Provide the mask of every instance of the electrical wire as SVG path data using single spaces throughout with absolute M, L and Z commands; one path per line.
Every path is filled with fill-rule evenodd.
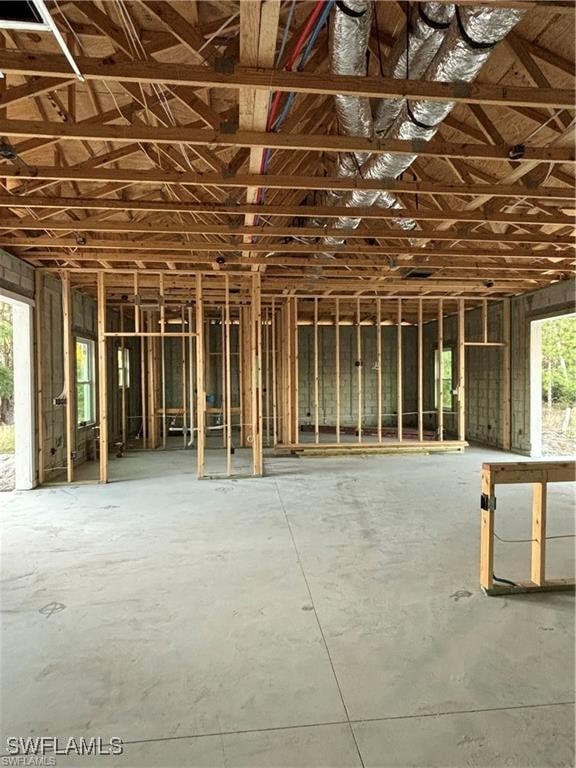
M 493 580 L 502 583 L 515 587 L 518 586 L 516 583 L 510 580 L 503 578 L 498 577 L 494 574 L 492 574 L 492 576 Z
M 505 539 L 501 537 L 495 532 L 494 533 L 495 538 L 504 543 L 530 543 L 538 540 L 533 538 L 527 539 Z M 561 535 L 547 536 L 543 538 L 546 540 L 554 539 L 571 538 L 576 538 L 576 534 L 559 534 Z
M 322 28 L 326 22 L 335 0 L 319 0 L 309 17 L 302 32 L 289 57 L 284 69 L 290 71 L 301 52 L 301 57 L 296 71 L 303 71 L 303 70 L 311 54 L 315 43 Z M 282 92 L 276 92 L 271 101 L 266 127 L 266 132 L 277 132 L 288 115 L 295 97 L 295 93 L 289 93 L 279 115 L 277 114 L 282 96 Z M 260 174 L 264 176 L 267 172 L 272 153 L 267 147 L 262 154 L 260 169 Z M 257 204 L 262 204 L 265 199 L 266 192 L 265 188 L 259 188 L 256 200 Z M 281 60 L 280 54 L 277 58 L 277 63 Z
M 289 12 L 287 21 L 285 26 L 282 40 L 278 55 L 276 61 L 276 68 L 282 59 L 286 45 L 293 18 L 294 12 L 296 5 L 296 0 L 292 0 Z

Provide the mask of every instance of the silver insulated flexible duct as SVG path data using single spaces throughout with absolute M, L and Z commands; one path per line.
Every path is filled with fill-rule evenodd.
M 384 76 L 402 79 L 409 74 L 414 77 L 421 77 L 440 46 L 455 11 L 454 4 L 429 2 L 424 4 L 417 3 L 407 24 L 407 35 L 403 33 L 399 36 L 387 59 L 384 69 Z M 338 4 L 332 16 L 331 40 L 331 71 L 337 74 L 366 74 L 366 55 L 369 39 L 371 19 L 368 12 L 360 14 L 360 4 L 369 10 L 370 3 L 356 3 L 352 13 L 344 3 Z M 366 98 L 336 96 L 336 107 L 340 126 L 347 135 L 372 137 L 375 133 L 380 137 L 385 135 L 404 104 L 404 98 L 375 100 L 370 111 L 366 107 Z M 366 153 L 351 153 L 339 156 L 337 175 L 347 177 L 359 175 L 360 168 L 368 158 Z M 392 193 L 379 193 L 374 203 L 388 208 L 402 209 L 402 205 Z M 327 204 L 340 204 L 344 196 L 343 192 L 328 192 Z M 415 229 L 416 223 L 410 219 L 399 219 L 395 222 L 407 230 Z M 332 245 L 344 243 L 344 238 L 330 237 L 325 241 Z M 356 228 L 360 222 L 360 218 L 351 218 L 346 227 Z
M 472 82 L 489 57 L 495 45 L 513 29 L 523 16 L 524 11 L 515 9 L 484 7 L 461 7 L 456 10 L 455 16 L 440 48 L 426 70 L 424 79 L 437 82 Z M 429 141 L 436 133 L 441 123 L 454 107 L 454 102 L 421 100 L 403 103 L 386 136 L 395 139 Z M 362 166 L 361 173 L 363 178 L 379 180 L 394 180 L 413 163 L 417 155 L 385 154 L 371 156 Z M 385 192 L 355 191 L 347 197 L 346 204 L 350 207 L 371 206 L 377 203 L 385 207 L 399 207 L 395 196 Z M 340 217 L 335 224 L 337 228 L 357 228 L 360 219 L 352 217 Z M 340 242 L 330 238 L 325 238 L 327 243 Z M 385 203 L 390 198 L 390 205 Z
M 399 79 L 420 79 L 437 52 L 449 28 L 455 12 L 455 5 L 450 3 L 431 2 L 422 3 L 417 2 L 413 8 L 405 30 L 397 39 L 384 65 L 384 76 Z M 385 136 L 405 102 L 403 97 L 377 100 L 374 106 L 374 132 L 378 138 Z
M 372 20 L 372 0 L 348 0 L 344 3 L 338 3 L 331 16 L 330 43 L 330 64 L 332 72 L 339 75 L 350 75 L 365 76 L 367 72 L 367 53 Z M 373 123 L 369 98 L 347 95 L 335 95 L 336 113 L 340 131 L 349 136 L 371 138 L 373 133 Z M 357 175 L 358 169 L 367 159 L 367 153 L 350 153 L 338 155 L 337 177 L 349 177 Z M 334 190 L 327 193 L 327 204 L 335 205 L 341 202 L 344 193 Z

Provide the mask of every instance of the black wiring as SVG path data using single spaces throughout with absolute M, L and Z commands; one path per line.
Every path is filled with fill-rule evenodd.
M 518 586 L 516 583 L 510 580 L 504 578 L 496 577 L 493 573 L 492 576 L 493 580 L 502 583 L 515 587 Z

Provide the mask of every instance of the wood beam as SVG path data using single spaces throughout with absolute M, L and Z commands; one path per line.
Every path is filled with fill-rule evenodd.
M 472 231 L 459 228 L 448 230 L 412 230 L 408 233 L 404 230 L 378 227 L 351 229 L 341 229 L 333 227 L 253 226 L 207 224 L 192 225 L 172 222 L 163 224 L 152 221 L 129 221 L 125 222 L 84 219 L 78 222 L 67 220 L 39 220 L 32 217 L 0 218 L 0 230 L 10 230 L 84 232 L 161 233 L 175 234 L 214 235 L 233 237 L 244 236 L 263 238 L 284 237 L 303 237 L 318 238 L 337 234 L 346 239 L 378 238 L 396 240 L 417 239 L 456 240 L 468 242 L 527 243 L 567 245 L 576 245 L 573 235 L 560 236 L 555 234 L 529 233 L 506 234 Z M 281 247 L 272 242 L 269 247 Z M 213 244 L 216 249 L 220 243 L 215 241 Z M 35 240 L 31 239 L 30 244 L 34 245 Z
M 0 237 L 0 248 L 25 248 L 29 249 L 45 247 L 57 250 L 72 249 L 74 253 L 74 259 L 79 261 L 95 258 L 86 251 L 106 251 L 106 259 L 120 260 L 130 258 L 126 255 L 129 251 L 141 253 L 137 258 L 158 258 L 160 253 L 162 259 L 167 258 L 166 253 L 174 255 L 184 254 L 176 260 L 193 259 L 194 253 L 213 252 L 236 254 L 241 250 L 241 243 L 208 242 L 203 240 L 180 243 L 173 241 L 160 241 L 124 239 L 92 239 L 80 245 L 75 238 L 56 238 L 44 237 L 32 238 Z M 273 245 L 266 243 L 251 243 L 251 251 L 263 254 L 317 254 L 329 263 L 334 255 L 342 254 L 357 255 L 382 255 L 386 254 L 420 256 L 425 254 L 482 258 L 506 259 L 515 257 L 531 260 L 535 258 L 574 259 L 573 251 L 564 251 L 553 249 L 538 250 L 517 248 L 513 250 L 488 249 L 456 249 L 447 245 L 428 248 L 426 251 L 417 247 L 394 245 L 361 245 L 354 243 L 334 246 L 330 246 L 330 255 L 326 256 L 327 246 L 322 243 L 298 243 Z M 24 256 L 42 260 L 55 258 L 54 254 L 37 253 L 31 250 Z M 142 253 L 145 251 L 154 251 L 157 255 Z M 323 265 L 324 261 L 317 261 L 318 265 Z M 118 250 L 118 254 L 108 252 Z
M 336 135 L 267 133 L 263 130 L 242 130 L 231 133 L 205 129 L 195 130 L 185 126 L 149 126 L 144 124 L 134 125 L 48 123 L 44 121 L 34 121 L 5 119 L 0 121 L 0 135 L 62 140 L 144 142 L 155 144 L 174 144 L 183 143 L 193 146 L 213 146 L 266 148 L 300 151 L 329 152 L 353 152 L 379 154 L 417 155 L 424 158 L 448 157 L 509 162 L 511 149 L 508 145 L 456 144 L 437 140 L 430 142 L 384 139 L 380 140 Z M 516 162 L 575 163 L 576 154 L 573 146 L 560 146 L 544 147 L 526 146 L 521 158 L 516 158 Z
M 489 84 L 474 82 L 463 88 L 461 84 L 376 77 L 368 77 L 262 70 L 236 67 L 230 72 L 217 71 L 209 67 L 184 64 L 163 62 L 161 68 L 156 61 L 127 61 L 110 56 L 101 59 L 78 56 L 76 62 L 85 80 L 114 81 L 123 80 L 143 83 L 158 83 L 204 87 L 241 89 L 247 87 L 273 91 L 362 96 L 372 98 L 386 98 L 401 97 L 460 103 L 555 107 L 573 109 L 576 95 L 573 89 L 545 89 Z M 69 79 L 71 74 L 65 59 L 61 55 L 22 50 L 0 50 L 0 70 L 6 74 L 29 75 L 47 75 Z
M 234 216 L 259 213 L 266 217 L 300 217 L 313 213 L 316 218 L 334 218 L 349 215 L 350 209 L 343 206 L 268 205 L 261 206 L 221 203 L 203 203 L 192 200 L 168 202 L 157 199 L 127 199 L 123 200 L 80 197 L 50 197 L 26 194 L 18 197 L 0 194 L 0 208 L 11 208 L 15 210 L 22 208 L 36 208 L 40 210 L 87 210 L 160 212 L 214 214 Z M 572 227 L 576 226 L 576 217 L 557 213 L 531 215 L 523 211 L 512 213 L 504 213 L 481 207 L 474 210 L 461 210 L 450 208 L 450 220 L 477 223 L 500 223 L 542 226 L 553 225 Z M 378 220 L 398 219 L 398 211 L 373 206 L 355 209 L 354 213 L 363 219 Z M 445 221 L 446 215 L 442 210 L 407 208 L 402 210 L 402 215 L 418 221 Z
M 382 181 L 369 179 L 311 176 L 271 176 L 266 176 L 266 188 L 319 190 L 332 189 L 343 191 L 365 190 L 388 191 L 409 194 L 451 195 L 536 198 L 574 201 L 574 188 L 567 187 L 527 186 L 516 184 L 483 184 L 453 185 L 440 182 L 407 182 L 399 180 Z M 84 181 L 121 182 L 137 184 L 178 185 L 213 187 L 239 187 L 256 186 L 262 183 L 261 175 L 248 174 L 231 177 L 226 175 L 156 170 L 102 169 L 84 169 L 43 166 L 28 169 L 6 166 L 0 173 L 5 178 L 51 179 L 61 181 Z

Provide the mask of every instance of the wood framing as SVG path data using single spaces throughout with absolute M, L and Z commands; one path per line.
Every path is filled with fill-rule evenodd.
M 37 461 L 38 483 L 42 485 L 45 479 L 45 424 L 44 401 L 44 366 L 42 325 L 44 316 L 43 296 L 44 292 L 44 276 L 42 270 L 35 270 L 35 336 L 36 388 L 37 438 L 38 442 Z
M 539 107 L 572 108 L 576 100 L 573 89 L 546 89 L 485 84 L 474 84 L 464 91 L 458 84 L 417 80 L 405 80 L 381 77 L 362 77 L 279 71 L 274 72 L 247 68 L 230 72 L 219 72 L 206 66 L 163 63 L 162 69 L 155 62 L 109 61 L 78 57 L 77 64 L 85 79 L 106 82 L 118 80 L 129 82 L 234 89 L 250 88 L 284 92 L 363 96 L 370 98 L 404 97 L 461 103 Z M 46 54 L 38 55 L 26 50 L 5 50 L 0 51 L 0 70 L 7 74 L 18 75 L 48 75 L 69 80 L 70 73 L 62 55 Z
M 65 270 L 61 277 L 62 299 L 64 382 L 65 411 L 66 433 L 66 462 L 67 482 L 73 482 L 74 476 L 74 463 L 76 428 L 75 403 L 74 391 L 75 387 L 75 361 L 74 342 L 72 330 L 73 314 L 71 286 L 69 274 Z
M 402 300 L 398 298 L 397 305 L 397 360 L 396 364 L 397 370 L 397 438 L 399 442 L 403 442 L 403 387 L 404 383 L 403 376 L 403 345 L 402 322 Z
M 196 442 L 197 458 L 197 476 L 200 480 L 204 476 L 205 468 L 205 425 L 206 403 L 205 378 L 204 339 L 204 309 L 202 276 L 198 275 L 196 279 L 196 294 L 195 298 L 196 316 L 196 390 L 197 394 L 196 407 L 197 438 Z
M 106 330 L 106 285 L 104 272 L 99 272 L 97 278 L 97 315 L 98 337 L 98 412 L 99 434 L 99 479 L 101 483 L 108 483 L 108 447 L 109 443 L 108 430 L 108 403 L 107 380 L 107 343 L 105 334 Z
M 508 35 L 492 47 L 474 79 L 442 82 L 431 69 L 393 78 L 387 60 L 409 42 L 412 8 L 397 2 L 375 4 L 364 75 L 336 75 L 330 25 L 341 4 L 267 2 L 88 2 L 48 3 L 56 25 L 70 40 L 78 78 L 50 35 L 4 30 L 0 54 L 0 160 L 3 188 L 0 197 L 0 247 L 39 270 L 35 288 L 41 314 L 42 284 L 63 274 L 66 470 L 72 480 L 75 424 L 71 291 L 78 291 L 97 301 L 100 480 L 107 481 L 109 440 L 153 450 L 175 444 L 169 437 L 173 417 L 183 418 L 182 448 L 196 448 L 198 477 L 210 476 L 211 457 L 218 455 L 230 476 L 248 455 L 251 474 L 264 474 L 263 446 L 295 451 L 461 450 L 466 438 L 466 356 L 501 350 L 502 386 L 498 436 L 504 449 L 512 448 L 511 300 L 516 297 L 576 276 L 575 78 L 573 60 L 576 10 L 561 2 L 494 0 L 486 5 L 487 16 L 502 7 L 522 10 Z M 339 98 L 395 101 L 404 116 L 407 104 L 454 104 L 435 127 L 413 140 L 397 129 L 347 130 Z M 134 355 L 134 387 L 116 387 L 116 353 L 118 346 Z M 443 350 L 453 350 L 453 408 L 443 410 Z M 42 376 L 42 344 L 37 323 L 38 405 L 40 423 L 47 393 Z M 474 0 L 463 0 L 449 36 L 461 34 L 460 25 Z M 49 463 L 41 424 L 39 434 L 40 482 Z M 377 170 L 392 157 L 399 173 Z
M 532 592 L 574 589 L 575 583 L 573 579 L 546 580 L 546 543 L 547 487 L 550 482 L 576 482 L 576 461 L 546 461 L 535 462 L 484 463 L 482 469 L 480 584 L 487 595 L 511 594 L 521 592 Z M 531 581 L 516 581 L 494 577 L 495 510 L 496 506 L 495 486 L 505 484 L 522 484 L 533 484 L 531 558 Z

